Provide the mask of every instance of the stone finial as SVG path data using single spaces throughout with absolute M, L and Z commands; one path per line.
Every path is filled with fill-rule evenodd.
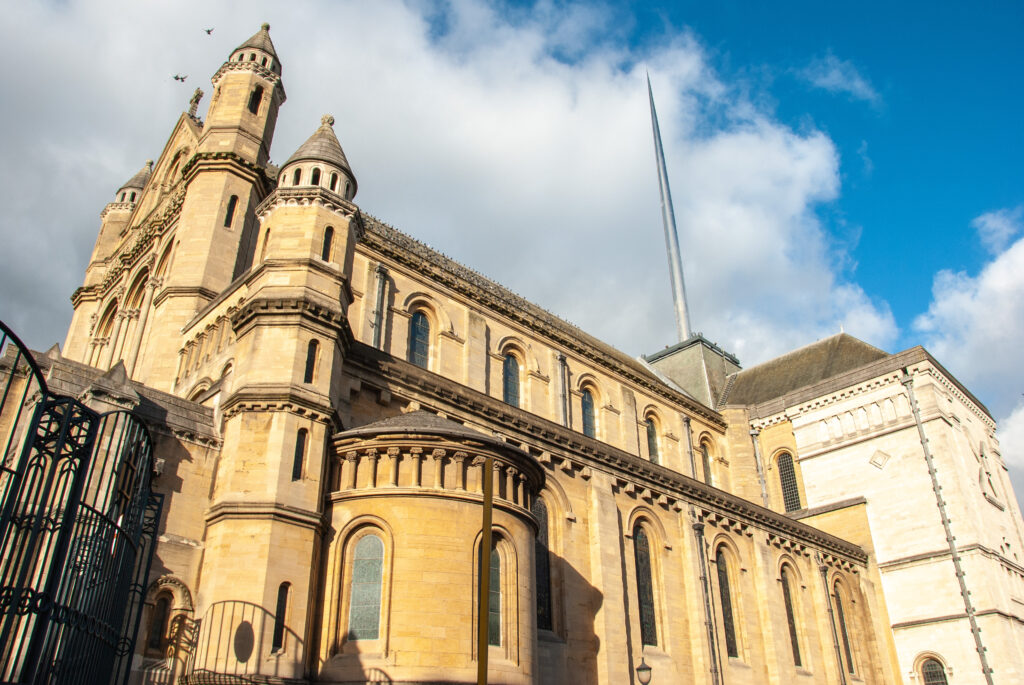
M 335 120 L 333 116 L 329 114 L 324 114 L 321 119 L 321 125 L 325 125 L 328 126 L 333 127 Z
M 202 90 L 197 87 L 194 92 L 190 100 L 190 104 L 189 115 L 194 118 L 196 117 L 197 109 L 200 101 L 204 94 Z
M 261 24 L 261 30 L 264 31 L 269 31 L 270 27 L 269 23 L 265 22 Z
M 155 160 L 149 159 L 147 160 L 146 160 L 145 164 L 147 168 L 152 169 Z

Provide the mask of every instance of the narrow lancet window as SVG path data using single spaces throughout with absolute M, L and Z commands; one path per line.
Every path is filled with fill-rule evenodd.
M 430 333 L 430 326 L 426 315 L 421 311 L 415 311 L 410 321 L 409 344 L 408 348 L 409 352 L 408 361 L 424 369 L 428 368 Z
M 338 173 L 332 173 L 330 177 L 329 188 L 331 191 L 335 191 L 337 189 L 338 177 Z
M 285 630 L 285 625 L 290 584 L 286 582 L 280 585 L 277 598 L 276 610 L 274 620 L 274 626 L 271 652 L 278 652 L 282 650 L 284 646 Z
M 297 434 L 292 471 L 292 480 L 297 481 L 302 479 L 303 469 L 308 437 L 308 431 L 305 429 L 299 429 Z
M 514 407 L 519 407 L 520 398 L 519 377 L 519 363 L 515 356 L 511 354 L 506 354 L 503 361 L 503 396 L 504 402 Z
M 727 656 L 735 658 L 739 656 L 734 621 L 733 609 L 728 567 L 725 553 L 722 547 L 718 547 L 715 559 L 719 589 L 719 597 L 721 608 L 723 630 L 725 637 Z
M 641 525 L 637 524 L 633 530 L 633 539 L 635 558 L 637 591 L 642 645 L 657 645 L 657 634 L 652 577 L 651 558 L 649 541 L 646 532 Z
M 788 453 L 783 453 L 777 460 L 780 481 L 783 497 L 785 509 L 788 512 L 801 509 L 801 502 L 794 467 L 792 456 Z
M 854 674 L 855 670 L 849 633 L 845 617 L 845 610 L 839 585 L 834 585 L 834 594 L 836 609 L 836 615 L 843 644 L 845 660 L 848 673 Z
M 325 261 L 330 261 L 331 257 L 334 229 L 330 226 L 326 226 L 324 233 L 323 242 L 322 246 L 321 259 Z
M 581 407 L 582 427 L 584 435 L 592 438 L 596 436 L 596 428 L 594 410 L 594 399 L 590 389 L 583 389 L 581 396 Z
M 360 538 L 356 544 L 354 549 L 350 593 L 349 624 L 348 639 L 353 640 L 374 640 L 379 638 L 384 552 L 384 545 L 380 538 L 375 535 L 369 534 Z
M 320 182 L 321 172 L 319 168 L 313 168 L 311 176 L 311 185 L 318 186 Z
M 796 618 L 792 599 L 789 572 L 787 567 L 783 567 L 781 573 L 781 582 L 792 652 L 795 666 L 800 667 L 802 664 L 796 625 Z
M 307 350 L 307 354 L 304 372 L 304 383 L 312 383 L 314 379 L 318 353 L 318 349 L 319 345 L 317 340 L 312 340 L 308 343 Z
M 703 471 L 703 479 L 706 484 L 711 485 L 712 481 L 711 461 L 708 444 L 705 442 L 701 442 L 700 449 L 701 454 Z
M 300 183 L 301 179 L 301 169 L 295 169 L 293 175 L 292 185 L 297 187 Z
M 496 546 L 491 549 L 489 564 L 489 590 L 488 613 L 488 644 L 494 646 L 502 645 L 501 616 L 501 558 Z
M 225 214 L 224 227 L 231 227 L 238 200 L 238 195 L 232 195 L 229 199 Z
M 654 463 L 660 463 L 659 450 L 656 425 L 653 418 L 649 417 L 645 419 L 646 436 L 650 461 Z

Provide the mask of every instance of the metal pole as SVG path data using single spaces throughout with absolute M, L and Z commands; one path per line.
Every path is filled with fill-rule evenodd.
M 478 612 L 478 672 L 477 681 L 478 685 L 487 685 L 489 639 L 488 630 L 490 583 L 490 559 L 492 531 L 493 481 L 493 457 L 487 456 L 484 461 L 482 474 L 483 482 L 483 511 L 482 532 L 478 567 L 479 583 Z

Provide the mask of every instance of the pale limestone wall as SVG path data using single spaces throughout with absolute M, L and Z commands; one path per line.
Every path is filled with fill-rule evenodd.
M 957 682 L 984 682 L 963 607 L 916 426 L 904 386 L 895 372 L 849 389 L 789 407 L 783 415 L 763 419 L 766 424 L 792 425 L 807 507 L 818 507 L 861 496 L 867 499 L 867 512 L 903 677 L 909 682 L 923 652 L 936 653 L 957 675 Z M 992 420 L 931 364 L 921 363 L 911 368 L 917 398 L 958 548 L 962 551 L 965 576 L 976 611 L 987 616 L 982 635 L 997 682 L 1016 682 L 1023 661 L 1017 641 L 1024 610 L 1020 587 L 1024 569 L 1013 553 L 1021 548 L 1021 519 L 1003 475 L 1005 469 L 999 456 Z

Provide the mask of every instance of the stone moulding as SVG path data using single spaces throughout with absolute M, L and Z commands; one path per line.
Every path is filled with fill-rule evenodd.
M 216 88 L 216 84 L 225 73 L 231 71 L 252 71 L 273 84 L 274 88 L 273 90 L 280 93 L 280 104 L 286 100 L 286 95 L 281 77 L 277 73 L 257 62 L 247 60 L 239 62 L 229 60 L 223 64 L 211 78 L 211 82 Z
M 226 398 L 221 406 L 224 418 L 228 419 L 244 412 L 283 412 L 290 413 L 331 426 L 341 425 L 336 412 L 327 398 L 317 393 L 302 390 L 290 385 L 269 385 L 267 386 L 244 386 L 235 390 Z
M 565 322 L 543 309 L 476 272 L 443 255 L 366 213 L 361 213 L 366 231 L 364 243 L 371 248 L 408 267 L 434 282 L 446 286 L 470 299 L 498 312 L 518 323 L 528 327 L 599 366 L 604 367 L 642 387 L 647 391 L 679 404 L 708 421 L 724 428 L 726 424 L 720 414 L 685 395 L 666 387 L 656 377 L 650 377 L 638 362 Z
M 273 502 L 233 502 L 229 501 L 216 503 L 209 508 L 205 518 L 206 524 L 210 526 L 225 520 L 236 519 L 267 519 L 299 526 L 313 530 L 318 534 L 322 533 L 325 529 L 325 523 L 322 514 L 312 511 Z

